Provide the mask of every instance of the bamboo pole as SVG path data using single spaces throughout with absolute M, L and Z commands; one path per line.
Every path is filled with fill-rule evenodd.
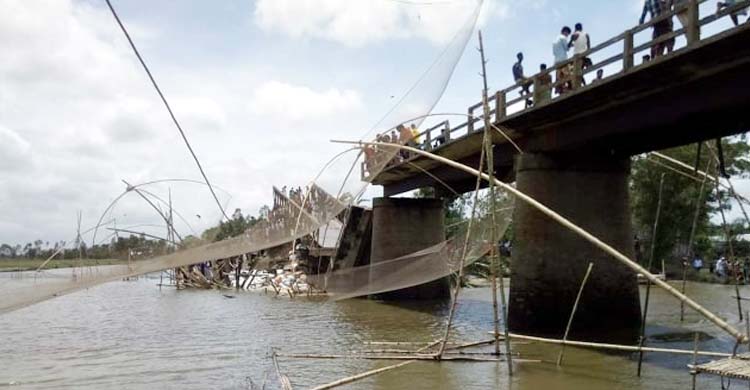
M 560 366 L 562 363 L 565 347 L 565 343 L 569 335 L 570 329 L 580 300 L 584 289 L 593 267 L 594 263 L 589 263 L 588 267 L 581 284 L 575 301 L 567 324 L 563 339 L 563 343 L 557 359 L 557 366 Z M 506 342 L 510 340 L 506 335 Z
M 417 360 L 412 359 L 401 363 L 369 371 L 345 378 L 323 385 L 313 388 L 313 390 L 320 390 L 329 389 L 354 382 L 358 380 L 396 369 L 416 362 Z M 447 348 L 451 350 L 459 350 L 464 348 L 496 342 L 496 339 L 468 343 Z M 416 353 L 422 352 L 440 344 L 443 341 L 439 339 L 417 350 Z M 392 346 L 393 344 L 386 342 L 382 342 Z M 415 344 L 406 342 L 410 345 L 414 345 Z M 373 344 L 378 342 L 369 342 Z
M 291 383 L 288 377 L 282 374 L 278 363 L 277 358 L 278 354 L 273 350 L 272 357 L 273 363 L 276 373 L 281 385 L 282 390 L 293 390 Z
M 662 203 L 664 180 L 666 174 L 662 173 L 659 186 L 657 206 L 653 228 L 651 246 L 647 269 L 651 271 L 655 254 L 657 234 Z M 643 346 L 645 339 L 645 328 L 649 305 L 651 284 L 650 281 L 647 281 L 645 301 L 644 306 L 641 325 L 639 342 L 639 346 Z M 640 377 L 642 365 L 643 353 L 642 349 L 639 353 L 639 357 L 637 367 L 637 376 Z M 684 271 L 683 273 L 683 280 L 684 278 Z
M 694 254 L 693 246 L 697 224 L 700 215 L 701 207 L 704 203 L 703 194 L 708 177 L 708 175 L 704 175 L 699 190 L 698 196 L 696 199 L 695 210 L 688 243 L 688 252 L 690 256 L 689 260 L 693 260 Z M 686 287 L 686 279 L 687 267 L 683 267 L 683 271 L 681 288 L 681 292 L 685 295 Z M 684 302 L 680 302 L 680 321 L 684 322 Z M 712 167 L 710 159 L 707 164 L 706 171 L 710 171 Z
M 433 362 L 448 361 L 471 362 L 501 362 L 507 360 L 496 357 L 485 358 L 466 356 L 444 356 L 439 359 L 434 354 L 393 355 L 356 355 L 352 354 L 348 355 L 340 354 L 278 354 L 279 357 L 302 359 L 345 359 L 350 360 L 354 359 L 367 360 L 394 360 L 417 361 L 429 361 Z M 521 359 L 518 362 L 528 363 L 533 362 L 540 362 L 539 360 Z
M 697 365 L 697 358 L 699 353 L 698 350 L 699 337 L 698 333 L 695 333 L 694 338 L 694 343 L 693 358 L 691 370 L 692 382 L 692 389 L 695 390 L 696 388 L 696 384 L 697 376 L 698 372 L 696 367 Z
M 721 197 L 720 187 L 717 180 L 716 185 L 717 199 L 719 206 L 720 213 L 722 218 L 723 228 L 727 242 L 729 253 L 729 264 L 732 268 L 732 272 L 734 281 L 735 292 L 737 297 L 737 303 L 739 318 L 741 322 L 743 318 L 742 308 L 737 277 L 734 266 L 735 259 L 732 241 L 732 233 L 727 223 L 724 211 L 724 204 Z
M 493 313 L 493 327 L 496 339 L 497 340 L 499 333 L 498 302 L 497 295 L 497 246 L 498 240 L 496 228 L 496 194 L 494 182 L 494 153 L 491 133 L 490 112 L 488 101 L 488 92 L 485 54 L 484 50 L 481 30 L 478 31 L 479 45 L 479 49 L 481 57 L 483 88 L 482 95 L 483 117 L 484 126 L 483 143 L 487 160 L 487 170 L 489 178 L 489 189 L 491 221 L 490 234 L 490 277 L 492 293 Z M 502 319 L 504 324 L 504 333 L 506 337 L 505 345 L 508 358 L 507 360 L 509 376 L 512 376 L 513 369 L 512 364 L 512 359 L 509 340 L 507 339 L 508 327 L 507 329 L 506 306 L 503 277 L 501 273 L 500 278 L 500 284 Z M 500 354 L 499 342 L 496 341 L 494 346 L 496 355 Z
M 727 189 L 732 189 L 727 184 L 721 183 L 719 178 L 706 173 L 709 170 L 703 171 L 697 170 L 696 172 L 693 167 L 683 162 L 657 152 L 653 152 L 649 154 L 660 158 L 682 167 L 703 177 L 706 177 L 710 180 L 719 182 L 719 185 Z M 747 204 L 750 204 L 750 200 L 738 194 L 736 194 L 739 200 Z M 697 179 L 689 175 L 682 173 L 683 175 Z M 658 164 L 655 160 L 649 160 Z M 710 146 L 708 150 L 712 150 Z
M 637 345 L 627 345 L 603 343 L 590 342 L 555 339 L 510 333 L 509 338 L 516 340 L 520 340 L 544 343 L 546 344 L 561 345 L 584 348 L 631 352 L 638 352 L 641 348 Z M 690 350 L 651 347 L 642 347 L 643 351 L 655 353 L 663 353 L 679 355 L 692 355 L 694 352 Z M 702 356 L 711 357 L 727 358 L 733 355 L 728 353 L 709 351 L 698 351 L 698 355 Z
M 312 388 L 312 390 L 324 390 L 333 388 L 347 384 L 372 376 L 379 374 L 383 372 L 390 371 L 407 365 L 412 363 L 412 361 L 406 361 L 397 364 L 388 366 L 381 368 L 368 371 L 332 382 Z
M 467 229 L 463 245 L 461 257 L 459 264 L 458 275 L 458 281 L 456 284 L 452 297 L 448 320 L 441 346 L 437 354 L 438 356 L 442 356 L 445 350 L 445 346 L 448 340 L 452 323 L 454 317 L 461 286 L 460 285 L 466 258 L 468 251 L 470 236 L 474 223 L 476 211 L 476 206 L 478 202 L 478 195 L 481 184 L 481 178 L 477 178 L 477 179 L 474 191 L 474 196 L 469 220 L 467 224 Z M 485 161 L 486 150 L 483 147 L 480 153 L 479 170 L 480 172 L 483 168 Z
M 581 228 L 551 209 L 512 186 L 495 179 L 497 185 L 538 210 L 563 226 L 612 256 L 618 261 L 637 273 L 641 273 L 652 282 L 665 290 L 679 300 L 683 301 L 707 319 L 739 341 L 747 341 L 747 336 L 740 332 L 731 325 L 673 287 L 661 280 L 638 264 L 587 231 Z M 461 163 L 428 152 L 402 145 L 377 142 L 347 141 L 332 140 L 334 143 L 366 145 L 387 148 L 395 148 L 407 150 L 479 177 L 489 181 L 489 176 Z

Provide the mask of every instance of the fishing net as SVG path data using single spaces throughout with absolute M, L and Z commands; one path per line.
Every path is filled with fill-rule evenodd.
M 362 198 L 372 180 L 396 159 L 400 152 L 394 148 L 367 147 L 347 149 L 329 160 L 312 180 L 291 196 L 285 191 L 273 190 L 273 205 L 267 215 L 239 236 L 216 242 L 204 242 L 199 238 L 173 252 L 123 265 L 87 267 L 84 272 L 77 272 L 68 277 L 36 277 L 0 286 L 0 313 L 107 282 L 138 275 L 258 252 L 289 243 L 316 232 L 323 243 L 329 240 L 328 222 L 344 214 L 348 207 Z M 483 256 L 491 246 L 488 234 L 492 221 L 486 213 L 477 217 L 476 222 L 443 243 L 407 256 L 363 268 L 359 267 L 337 271 L 315 277 L 315 284 L 325 285 L 327 290 L 338 299 L 393 290 L 416 285 L 448 275 L 456 271 L 462 257 L 469 263 Z M 391 109 L 360 139 L 385 141 L 385 135 L 391 134 L 404 124 L 421 127 L 442 95 L 472 35 L 484 1 L 480 0 L 466 0 L 442 4 L 443 13 L 423 12 L 410 8 L 404 14 L 433 27 L 447 11 L 456 22 L 451 37 L 439 50 L 424 71 Z M 509 206 L 496 215 L 496 230 L 501 235 L 510 217 Z M 109 206 L 96 227 L 109 219 L 113 207 Z M 171 218 L 163 210 L 159 214 L 169 225 Z M 136 187 L 128 185 L 128 189 L 120 198 L 136 191 Z M 402 7 L 429 7 L 425 4 L 403 4 Z M 468 234 L 470 240 L 464 257 L 464 238 Z M 372 272 L 381 275 L 376 281 L 368 277 Z M 148 198 L 152 196 L 142 192 L 141 197 Z M 427 31 L 414 34 L 424 36 Z
M 501 193 L 496 196 L 496 206 L 494 218 L 489 211 L 475 216 L 474 221 L 462 223 L 446 241 L 405 256 L 372 264 L 338 270 L 331 273 L 312 275 L 308 277 L 311 284 L 321 287 L 335 300 L 340 300 L 398 290 L 416 286 L 440 279 L 457 272 L 462 264 L 466 267 L 486 256 L 493 244 L 497 246 L 497 240 L 492 240 L 493 235 L 501 238 L 511 222 L 514 197 Z

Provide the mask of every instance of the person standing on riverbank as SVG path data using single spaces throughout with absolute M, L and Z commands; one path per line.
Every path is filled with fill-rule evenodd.
M 703 260 L 698 256 L 696 255 L 693 260 L 692 262 L 692 266 L 694 270 L 698 273 L 702 270 L 704 263 L 703 265 Z

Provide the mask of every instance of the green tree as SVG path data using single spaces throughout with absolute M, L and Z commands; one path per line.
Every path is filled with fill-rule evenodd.
M 252 216 L 243 216 L 241 209 L 237 208 L 233 214 L 231 219 L 227 221 L 222 221 L 218 227 L 218 230 L 213 240 L 216 241 L 220 241 L 228 238 L 237 236 L 245 232 L 249 228 L 255 225 L 259 220 Z
M 640 156 L 633 159 L 630 187 L 631 202 L 635 232 L 641 243 L 641 263 L 646 264 L 650 255 L 651 240 L 658 201 L 659 185 L 662 174 L 664 174 L 664 184 L 660 217 L 656 238 L 654 266 L 660 264 L 661 258 L 668 262 L 678 243 L 682 245 L 681 252 L 686 255 L 687 248 L 701 183 L 677 173 L 653 162 L 646 156 Z M 710 255 L 711 237 L 717 231 L 711 227 L 711 216 L 718 212 L 718 200 L 715 189 L 715 183 L 707 181 L 703 193 L 695 234 L 693 249 L 699 255 Z M 744 136 L 724 139 L 722 143 L 727 173 L 734 177 L 746 176 L 750 169 L 750 163 L 747 158 L 750 152 Z M 698 149 L 696 144 L 665 150 L 663 154 L 684 162 L 695 163 Z M 714 160 L 713 154 L 704 146 L 698 164 L 700 170 L 705 170 L 709 162 Z M 726 209 L 730 207 L 727 191 L 720 191 Z M 650 157 L 660 162 L 671 165 L 655 157 Z M 710 173 L 716 174 L 715 163 Z

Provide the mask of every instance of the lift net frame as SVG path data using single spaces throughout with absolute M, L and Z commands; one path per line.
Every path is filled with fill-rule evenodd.
M 159 271 L 258 252 L 293 242 L 324 227 L 333 219 L 339 216 L 364 194 L 373 178 L 382 172 L 401 153 L 394 148 L 355 148 L 333 158 L 303 190 L 303 196 L 295 198 L 275 197 L 273 207 L 266 217 L 242 235 L 217 242 L 194 241 L 190 246 L 170 253 L 121 265 L 87 267 L 67 277 L 43 275 L 0 286 L 0 314 L 49 299 L 108 282 Z M 383 139 L 372 134 L 389 134 L 403 124 L 421 126 L 441 97 L 456 66 L 473 34 L 484 0 L 466 0 L 441 4 L 443 11 L 451 12 L 459 21 L 454 35 L 418 80 L 363 139 Z M 368 280 L 371 288 L 356 291 L 344 287 L 346 272 L 355 279 L 361 279 L 365 272 L 361 268 L 327 275 L 324 282 L 336 299 L 407 287 L 446 276 L 456 271 L 459 248 L 463 249 L 462 240 L 453 238 L 441 244 L 404 257 L 375 265 L 366 273 L 378 272 L 384 275 L 383 280 Z M 489 249 L 486 237 L 487 223 L 479 222 L 468 232 L 472 238 L 467 253 L 467 264 L 480 257 Z M 404 278 L 395 276 L 406 272 L 424 275 Z M 428 7 L 430 3 L 406 5 L 412 7 Z M 419 16 L 423 21 L 429 17 L 429 13 L 423 11 Z M 421 10 L 410 10 L 405 13 L 416 15 Z M 365 168 L 366 174 L 358 175 L 360 166 Z M 106 220 L 108 208 L 101 220 Z M 342 182 L 341 176 L 346 172 Z

